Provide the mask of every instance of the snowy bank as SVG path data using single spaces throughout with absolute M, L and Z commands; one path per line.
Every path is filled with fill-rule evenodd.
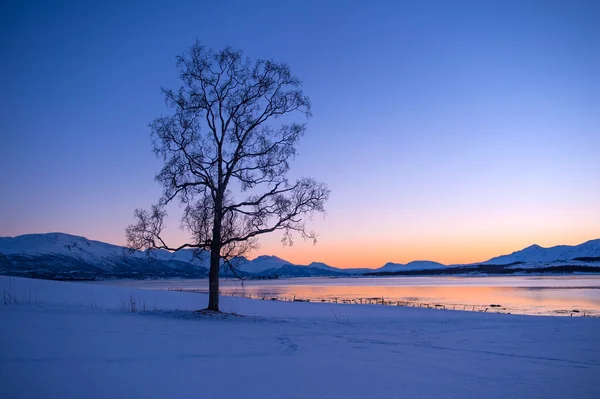
M 224 317 L 203 316 L 191 311 L 206 306 L 206 295 L 180 292 L 139 290 L 121 287 L 0 277 L 0 397 L 5 398 L 328 398 L 432 398 L 447 397 L 474 398 L 527 397 L 562 398 L 567 397 L 600 398 L 600 386 L 596 382 L 600 369 L 600 318 L 535 317 L 364 305 L 289 303 L 222 297 L 222 310 L 241 315 Z

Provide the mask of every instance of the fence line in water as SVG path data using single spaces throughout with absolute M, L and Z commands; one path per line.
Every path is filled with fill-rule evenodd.
M 412 307 L 445 310 L 471 311 L 475 312 L 511 314 L 510 309 L 499 304 L 481 305 L 447 304 L 438 304 L 429 302 L 398 300 L 386 300 L 385 297 L 355 298 L 350 299 L 334 297 L 312 298 L 302 298 L 295 296 L 287 296 L 268 294 L 256 294 L 232 291 L 220 291 L 220 295 L 250 299 L 290 302 L 334 303 L 345 304 L 368 304 L 390 306 L 395 306 Z M 574 309 L 572 310 L 555 310 L 552 314 L 565 316 L 594 317 L 600 317 L 600 315 L 591 314 L 587 311 Z M 197 293 L 207 293 L 207 291 L 202 289 L 188 289 L 177 287 L 167 287 L 168 291 L 190 292 Z

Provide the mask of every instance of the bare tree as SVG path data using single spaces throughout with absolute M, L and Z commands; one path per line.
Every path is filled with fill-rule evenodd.
M 290 183 L 286 178 L 290 161 L 296 154 L 295 146 L 305 130 L 305 123 L 287 122 L 290 114 L 303 114 L 307 119 L 310 115 L 310 101 L 303 93 L 301 81 L 292 75 L 288 65 L 267 60 L 252 61 L 230 47 L 215 52 L 197 43 L 186 53 L 176 59 L 183 85 L 177 90 L 162 89 L 167 105 L 175 111 L 172 115 L 156 118 L 150 125 L 155 154 L 164 159 L 164 166 L 155 178 L 164 188 L 160 200 L 148 210 L 136 209 L 135 214 L 136 222 L 126 228 L 127 246 L 136 249 L 165 249 L 171 251 L 192 248 L 198 253 L 210 251 L 209 292 L 208 310 L 219 311 L 219 274 L 221 262 L 231 266 L 231 260 L 257 247 L 257 236 L 279 230 L 283 232 L 283 244 L 291 244 L 294 232 L 306 239 L 316 240 L 315 233 L 306 229 L 305 221 L 315 213 L 322 213 L 329 194 L 328 186 L 306 177 Z M 165 205 L 178 200 L 184 207 L 181 226 L 190 233 L 188 242 L 178 246 L 169 246 L 162 237 L 166 216 Z

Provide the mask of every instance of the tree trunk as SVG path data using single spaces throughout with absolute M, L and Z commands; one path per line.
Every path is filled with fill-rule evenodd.
M 208 310 L 219 312 L 219 279 L 220 257 L 220 249 L 218 243 L 217 245 L 213 244 L 211 250 L 210 260 L 209 283 L 209 299 Z
M 221 240 L 221 222 L 222 200 L 222 194 L 218 194 L 215 203 L 215 215 L 213 223 L 213 233 L 210 258 L 209 283 L 209 302 L 207 310 L 219 312 L 219 280 L 220 262 Z

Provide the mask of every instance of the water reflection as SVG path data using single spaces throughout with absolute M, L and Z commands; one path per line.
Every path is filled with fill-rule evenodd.
M 243 296 L 262 299 L 297 300 L 356 303 L 382 303 L 396 305 L 431 307 L 442 307 L 448 309 L 472 310 L 528 314 L 600 315 L 600 276 L 538 276 L 534 277 L 518 276 L 508 277 L 397 277 L 375 278 L 304 278 L 273 280 L 248 280 L 242 283 L 237 280 L 224 280 L 221 285 L 221 294 L 226 295 Z M 153 281 L 127 282 L 140 288 L 157 289 L 172 289 L 208 292 L 208 280 L 165 280 Z

